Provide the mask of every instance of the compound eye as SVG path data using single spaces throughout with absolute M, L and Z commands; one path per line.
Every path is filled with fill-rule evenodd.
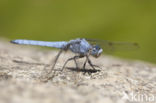
M 97 44 L 95 47 L 98 51 L 100 48 Z
M 93 48 L 93 51 L 96 51 L 96 48 Z

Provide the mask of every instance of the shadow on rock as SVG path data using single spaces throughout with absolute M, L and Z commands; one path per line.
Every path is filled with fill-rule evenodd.
M 71 67 L 68 67 L 66 68 L 72 71 L 79 72 L 88 73 L 89 74 L 99 72 L 101 70 L 91 69 L 83 69 Z

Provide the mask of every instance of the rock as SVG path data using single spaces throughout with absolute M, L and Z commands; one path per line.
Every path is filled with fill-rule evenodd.
M 45 50 L 38 48 L 26 46 L 10 44 L 11 43 L 1 40 L 0 43 L 0 92 L 1 90 L 0 97 L 0 102 L 3 103 L 63 103 L 123 103 L 137 102 L 138 103 L 156 101 L 156 66 L 151 64 L 139 61 L 128 61 L 120 59 L 107 55 L 103 55 L 97 59 L 91 58 L 93 63 L 99 65 L 102 69 L 96 68 L 101 71 L 94 72 L 90 74 L 82 72 L 84 70 L 74 70 L 75 64 L 72 62 L 67 65 L 68 69 L 66 68 L 62 73 L 60 70 L 64 63 L 66 59 L 73 55 L 73 54 L 69 52 L 62 54 L 55 68 L 55 77 L 45 82 L 42 81 L 43 77 L 46 77 L 49 70 L 51 69 L 52 61 L 57 53 L 57 51 L 53 50 Z M 80 67 L 84 61 L 82 58 L 79 62 Z M 88 65 L 86 69 L 91 69 Z M 154 100 L 150 99 L 154 96 Z

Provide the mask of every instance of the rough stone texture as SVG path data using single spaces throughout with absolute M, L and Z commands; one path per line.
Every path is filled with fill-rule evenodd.
M 99 65 L 102 69 L 97 68 L 101 71 L 89 74 L 82 71 L 75 71 L 76 68 L 66 68 L 62 73 L 60 70 L 63 64 L 67 58 L 71 57 L 73 54 L 69 52 L 62 54 L 56 66 L 55 70 L 55 74 L 54 78 L 45 82 L 43 81 L 47 75 L 48 70 L 50 70 L 50 65 L 55 57 L 58 51 L 48 50 L 41 49 L 33 47 L 17 45 L 11 44 L 5 41 L 1 40 L 0 43 L 0 103 L 146 103 L 152 101 L 156 101 L 156 66 L 151 64 L 138 61 L 129 61 L 116 58 L 109 56 L 103 55 L 97 59 L 91 58 L 93 63 Z M 74 63 L 70 62 L 66 67 L 75 67 Z M 82 66 L 84 59 L 79 59 L 79 65 Z M 87 64 L 88 70 L 90 68 Z

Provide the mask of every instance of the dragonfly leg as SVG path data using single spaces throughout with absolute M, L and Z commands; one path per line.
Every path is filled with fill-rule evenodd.
M 87 55 L 86 57 L 90 66 L 95 70 L 96 70 L 94 66 L 96 65 L 93 65 L 91 61 Z
M 97 65 L 93 65 L 93 66 L 98 68 L 101 69 L 103 69 L 101 67 Z
M 76 59 L 83 58 L 85 56 L 80 55 L 79 56 L 75 56 L 74 59 L 75 64 L 77 69 L 79 69 L 79 67 L 76 61 Z
M 76 63 L 76 58 L 74 58 L 74 60 L 77 70 L 79 68 L 77 62 Z
M 86 64 L 88 60 L 87 57 L 84 63 L 83 68 L 84 70 L 85 68 Z
M 86 73 L 85 68 L 86 70 L 85 66 L 86 68 L 86 64 L 88 61 L 87 57 L 83 65 L 84 73 L 85 75 Z
M 78 70 L 78 65 L 76 61 L 76 59 L 82 58 L 82 56 L 75 56 L 73 57 L 68 59 L 64 64 L 61 71 L 63 71 L 63 70 L 68 62 L 72 60 L 74 60 L 76 67 Z
M 63 51 L 63 49 L 61 49 L 55 58 L 54 63 L 52 66 L 51 70 L 47 73 L 48 76 L 46 81 L 52 79 L 55 75 L 55 70 L 52 75 L 53 76 L 49 76 L 54 68 L 55 68 L 55 66 L 59 57 Z M 46 67 L 45 65 L 44 70 Z
M 95 70 L 97 69 L 94 68 L 96 67 L 100 69 L 102 69 L 102 68 L 96 65 L 92 64 L 92 63 L 88 56 L 86 56 L 87 59 L 90 66 Z M 98 69 L 97 72 L 98 71 L 99 71 Z
M 63 51 L 62 49 L 61 49 L 55 58 L 54 63 L 51 69 L 48 74 L 50 74 L 55 67 L 56 64 L 59 57 Z M 54 73 L 55 75 L 55 70 Z

